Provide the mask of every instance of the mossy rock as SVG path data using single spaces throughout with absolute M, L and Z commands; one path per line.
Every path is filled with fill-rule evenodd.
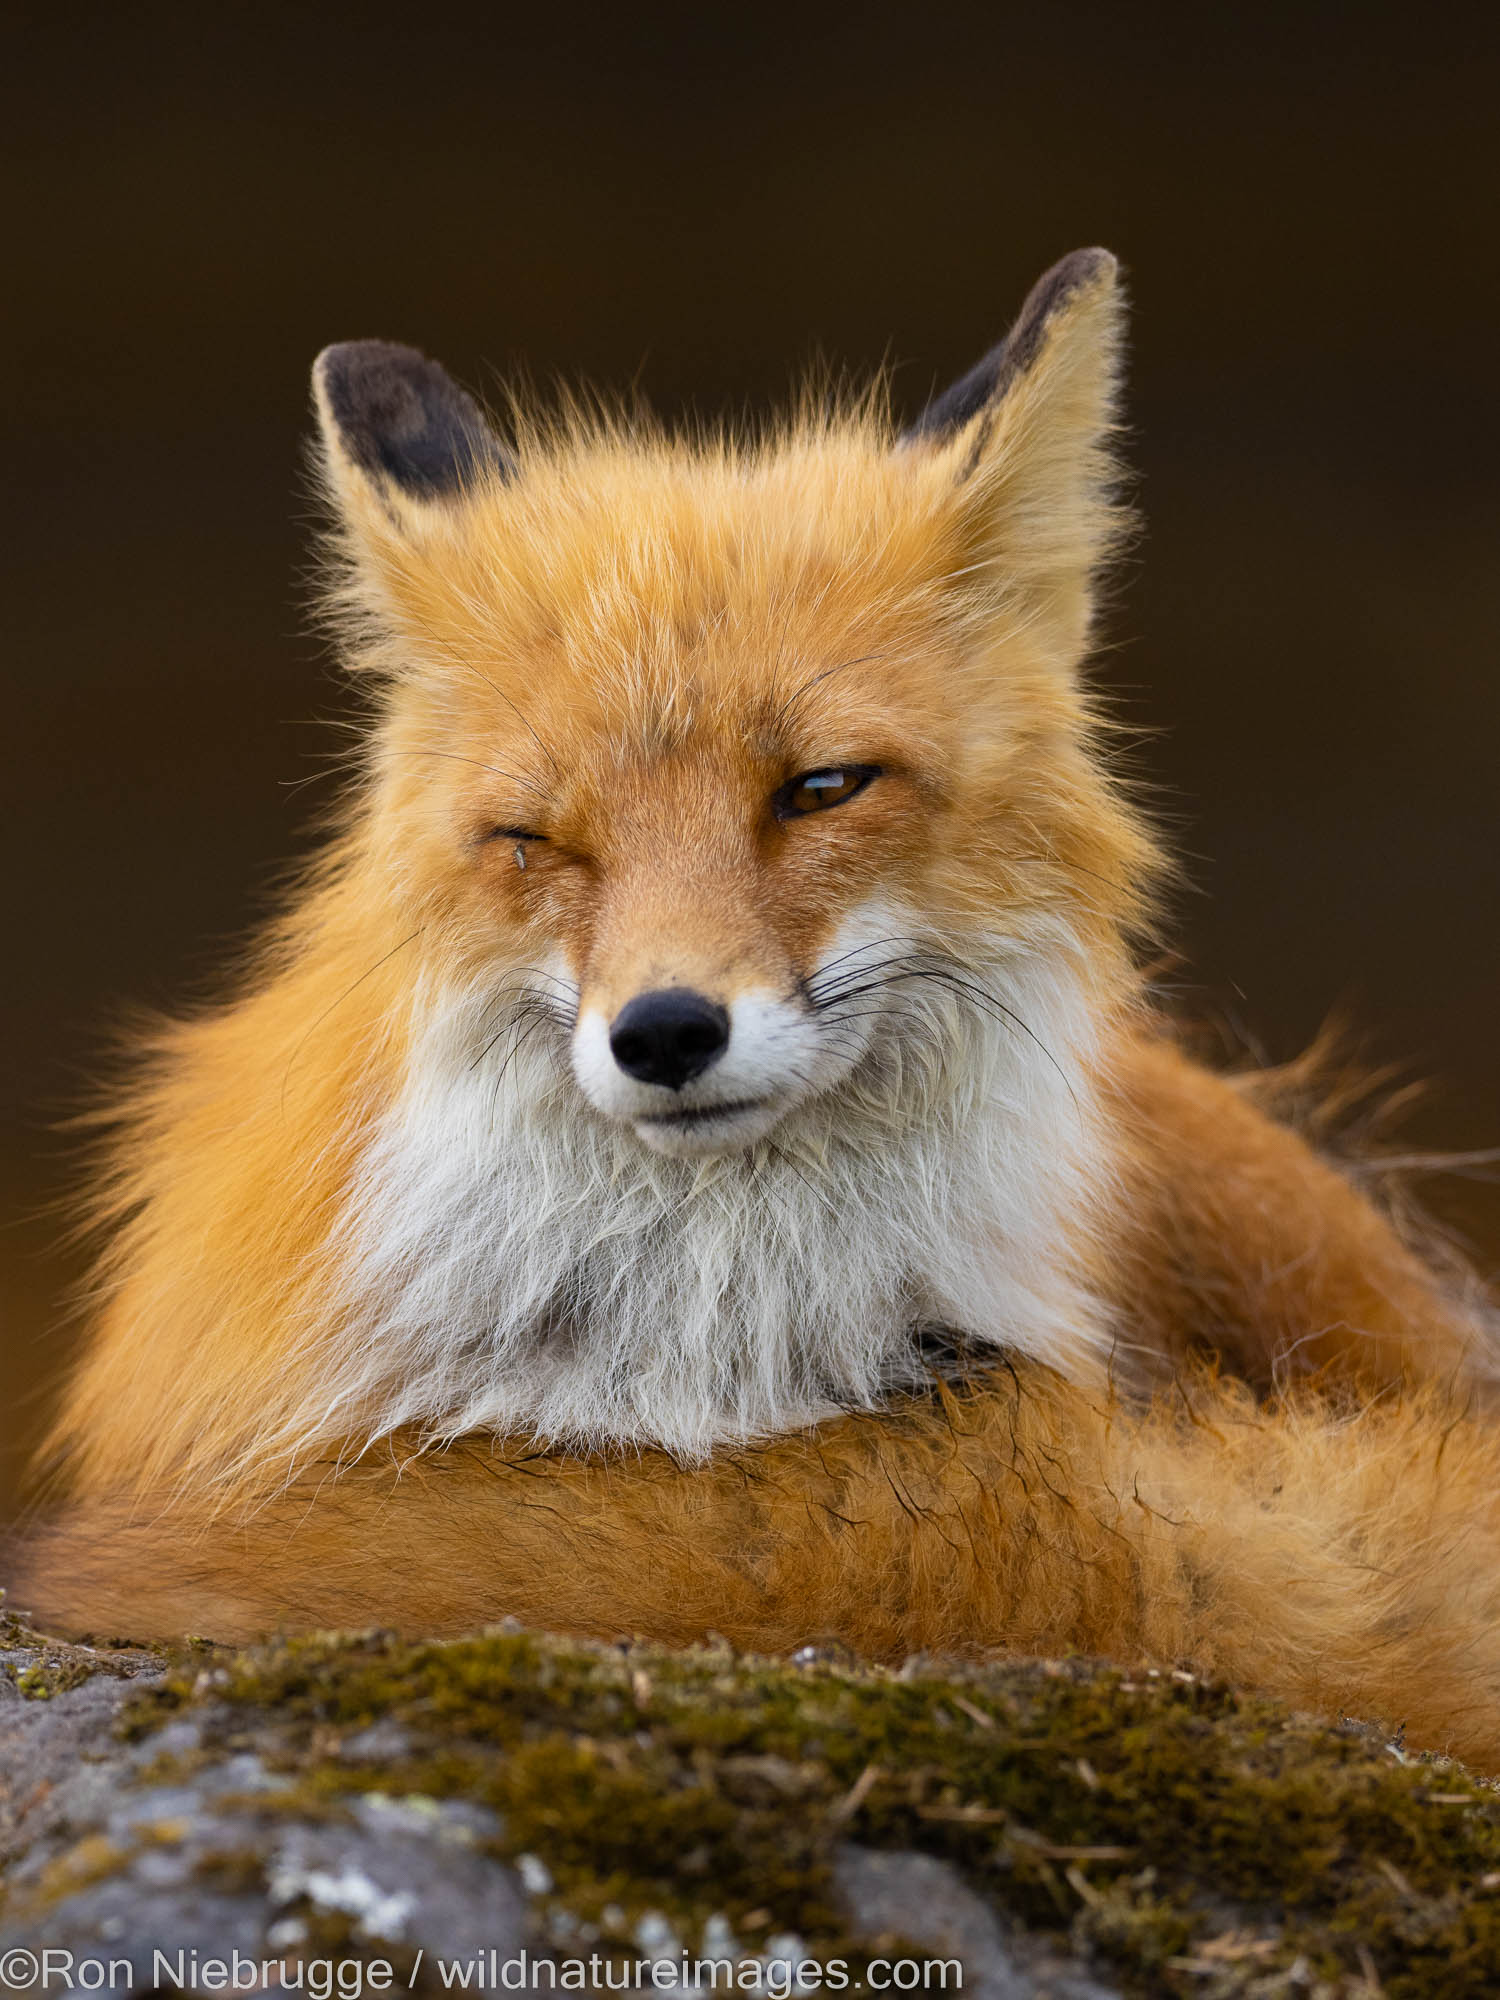
M 214 1830 L 182 1890 L 241 1909 L 261 1897 L 289 1838 L 347 1839 L 377 1823 L 415 1841 L 425 1825 L 525 1890 L 527 1934 L 558 1950 L 638 1951 L 643 1939 L 775 1956 L 789 1938 L 811 1957 L 862 1964 L 876 1951 L 941 1952 L 946 1935 L 931 1914 L 946 1883 L 972 1921 L 996 1925 L 1034 1972 L 1045 1943 L 1055 1990 L 1171 1995 L 1473 1996 L 1500 1992 L 1500 1792 L 1444 1760 L 1411 1760 L 1371 1727 L 1321 1725 L 1189 1674 L 1132 1673 L 1085 1662 L 1000 1664 L 972 1669 L 920 1661 L 895 1674 L 809 1653 L 791 1661 L 592 1645 L 500 1629 L 465 1641 L 420 1644 L 384 1634 L 311 1638 L 240 1653 L 195 1653 L 119 1700 L 106 1753 L 119 1763 L 113 1794 L 146 1802 L 122 1832 L 118 1808 L 34 1843 L 14 1873 L 3 1920 L 11 1939 L 45 1925 L 133 1861 L 149 1826 L 157 1873 L 195 1797 Z M 347 1949 L 368 1950 L 371 1934 L 302 1898 L 291 1921 L 332 1923 Z M 858 1885 L 884 1882 L 889 1893 L 878 1922 Z
M 167 1655 L 163 1649 L 124 1648 L 99 1648 L 43 1637 L 0 1607 L 0 1689 L 11 1687 L 26 1700 L 44 1700 L 82 1685 L 101 1673 L 127 1679 L 164 1665 Z

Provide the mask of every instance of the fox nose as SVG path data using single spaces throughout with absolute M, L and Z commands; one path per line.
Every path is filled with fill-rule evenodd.
M 694 991 L 664 988 L 635 996 L 617 1015 L 610 1030 L 610 1046 L 618 1067 L 637 1080 L 677 1089 L 715 1063 L 729 1043 L 730 1025 L 727 1011 Z

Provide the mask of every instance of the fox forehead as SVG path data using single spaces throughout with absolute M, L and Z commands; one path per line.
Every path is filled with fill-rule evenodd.
M 485 719 L 484 683 L 469 669 L 480 666 L 511 702 L 520 694 L 555 711 L 559 726 L 656 751 L 682 748 L 709 718 L 719 731 L 731 722 L 768 755 L 778 754 L 806 716 L 809 676 L 829 675 L 817 708 L 857 728 L 882 708 L 930 704 L 941 689 L 930 673 L 934 650 L 945 650 L 954 608 L 939 586 L 958 556 L 948 518 L 926 499 L 924 468 L 846 441 L 793 448 L 755 464 L 678 449 L 614 448 L 544 460 L 511 484 L 482 483 L 451 510 L 438 532 L 394 550 L 392 585 L 411 647 L 427 678 L 451 683 L 450 706 L 462 719 Z

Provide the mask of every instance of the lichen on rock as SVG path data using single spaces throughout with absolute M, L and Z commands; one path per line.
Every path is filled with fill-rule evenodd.
M 0 1705 L 0 1762 L 10 1787 L 3 1939 L 32 1948 L 110 1934 L 139 1948 L 383 1954 L 413 1991 L 447 1991 L 435 1966 L 522 1951 L 553 1961 L 597 1952 L 614 1963 L 705 1956 L 765 1967 L 788 1956 L 849 1963 L 851 1983 L 874 1956 L 964 1961 L 966 1993 L 1105 2000 L 1113 1994 L 1454 1996 L 1500 1991 L 1500 1792 L 1442 1760 L 1411 1761 L 1369 1727 L 1329 1728 L 1187 1673 L 1128 1672 L 1087 1662 L 913 1663 L 896 1673 L 811 1654 L 790 1661 L 590 1644 L 499 1628 L 467 1640 L 421 1644 L 383 1633 L 305 1638 L 236 1654 L 199 1650 L 166 1662 L 137 1657 L 132 1681 L 92 1678 L 38 1703 Z

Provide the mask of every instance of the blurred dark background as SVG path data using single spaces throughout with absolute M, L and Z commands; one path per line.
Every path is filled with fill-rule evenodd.
M 46 1205 L 65 1183 L 70 1145 L 48 1126 L 79 1095 L 122 1002 L 166 1003 L 203 981 L 306 833 L 320 770 L 344 696 L 307 624 L 300 455 L 310 358 L 329 339 L 378 333 L 418 342 L 480 387 L 517 368 L 642 388 L 660 409 L 735 407 L 777 395 L 815 354 L 867 368 L 889 357 L 908 408 L 996 339 L 1033 276 L 1065 249 L 1100 240 L 1123 255 L 1135 295 L 1134 454 L 1149 531 L 1120 589 L 1101 673 L 1143 741 L 1136 758 L 1190 863 L 1177 921 L 1187 1001 L 1279 1057 L 1296 1052 L 1338 1003 L 1368 1032 L 1367 1048 L 1439 1079 L 1411 1137 L 1446 1149 L 1500 1143 L 1497 920 L 1500 372 L 1495 363 L 1497 16 L 1324 7 L 1093 6 L 517 10 L 158 7 L 11 13 L 4 90 L 4 574 L 9 902 L 0 1067 L 0 1505 L 68 1345 L 57 1302 L 77 1268 Z M 1430 1190 L 1491 1266 L 1500 1254 L 1497 1191 L 1463 1177 Z

